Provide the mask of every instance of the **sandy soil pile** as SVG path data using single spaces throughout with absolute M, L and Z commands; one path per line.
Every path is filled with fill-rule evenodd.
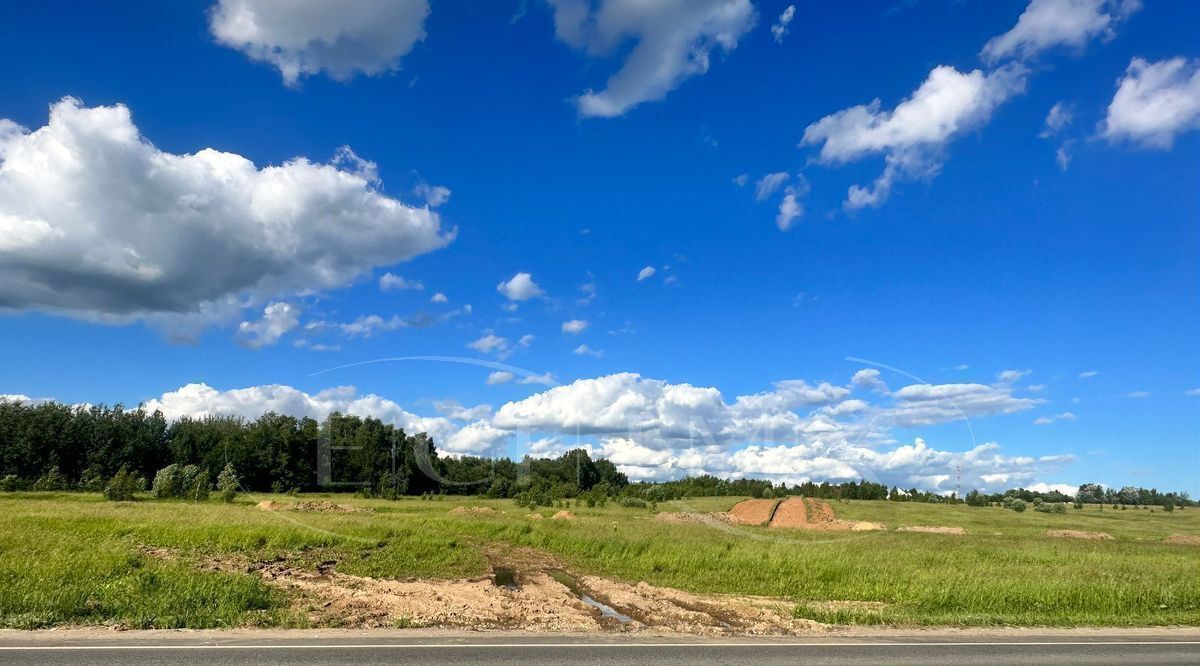
M 885 531 L 888 529 L 886 525 L 882 523 L 869 521 L 852 521 L 850 527 L 851 531 Z
M 657 521 L 668 523 L 679 524 L 699 524 L 730 523 L 734 522 L 728 512 L 711 513 L 675 512 L 661 512 L 655 515 Z
M 827 526 L 835 524 L 838 522 L 831 506 L 827 503 L 821 500 L 814 498 L 805 498 L 804 501 L 808 508 L 808 519 L 811 524 L 818 526 Z
M 1164 543 L 1180 545 L 1185 545 L 1200 546 L 1200 536 L 1194 535 L 1187 535 L 1178 534 L 1174 535 L 1170 535 L 1164 539 Z
M 371 508 L 336 504 L 327 500 L 320 501 L 309 501 L 299 502 L 289 507 L 285 508 L 289 510 L 309 512 L 352 513 L 374 513 L 374 509 Z
M 732 523 L 748 525 L 766 525 L 770 520 L 778 501 L 771 499 L 748 499 L 737 503 L 729 512 Z
M 925 533 L 948 534 L 963 535 L 968 534 L 966 530 L 960 527 L 940 526 L 904 526 L 896 528 L 897 532 L 916 532 Z
M 575 519 L 575 515 L 569 511 L 561 510 L 554 514 L 551 518 L 553 520 L 565 520 L 569 521 Z
M 1048 530 L 1042 535 L 1048 537 L 1106 540 L 1113 539 L 1112 535 L 1102 532 L 1094 532 L 1075 530 Z
M 780 502 L 776 508 L 768 526 L 774 528 L 804 528 L 808 526 L 808 507 L 803 499 L 799 497 L 788 497 Z
M 312 625 L 350 628 L 419 627 L 452 627 L 566 632 L 637 631 L 717 635 L 730 634 L 769 634 L 782 635 L 826 630 L 828 625 L 792 617 L 794 603 L 782 599 L 725 595 L 698 595 L 641 583 L 632 584 L 595 576 L 574 577 L 564 573 L 564 563 L 547 553 L 526 548 L 507 548 L 487 553 L 494 571 L 504 571 L 516 584 L 498 586 L 492 576 L 453 580 L 405 580 L 377 579 L 338 573 L 335 560 L 323 562 L 314 570 L 298 566 L 287 558 L 252 563 L 236 558 L 207 561 L 203 567 L 254 574 L 268 584 L 291 593 L 293 609 L 306 614 Z M 600 609 L 583 602 L 583 594 L 628 617 L 628 622 L 602 615 Z M 163 558 L 175 556 L 164 549 L 162 553 L 144 551 Z
M 470 507 L 460 506 L 450 510 L 450 513 L 455 514 L 490 514 L 495 513 L 495 509 L 488 507 Z
M 292 504 L 268 500 L 263 500 L 257 506 L 260 510 L 271 511 L 293 511 L 316 512 L 347 513 L 373 513 L 374 509 L 370 508 L 336 504 L 327 500 L 317 501 L 305 501 Z
M 728 512 L 700 513 L 678 512 L 664 512 L 656 515 L 656 519 L 662 522 L 681 524 L 687 523 L 710 524 L 720 522 L 738 525 L 767 526 L 773 528 L 783 528 L 817 530 L 843 530 L 860 531 L 887 530 L 886 526 L 877 522 L 838 520 L 831 506 L 822 500 L 792 496 L 781 501 L 766 499 L 753 499 L 740 501 Z

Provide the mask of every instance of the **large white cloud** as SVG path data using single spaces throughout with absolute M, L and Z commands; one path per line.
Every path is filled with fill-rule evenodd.
M 279 70 L 286 84 L 295 85 L 302 76 L 324 72 L 336 80 L 348 80 L 358 73 L 373 75 L 397 69 L 401 57 L 410 52 L 414 45 L 425 37 L 424 23 L 430 9 L 428 0 L 352 0 L 341 2 L 334 0 L 219 0 L 210 12 L 210 30 L 219 43 L 241 51 L 253 59 L 271 64 Z
M 1140 58 L 1133 59 L 1118 84 L 1118 89 L 1108 109 L 1106 118 L 1101 127 L 1102 134 L 1111 141 L 1130 141 L 1149 148 L 1169 149 L 1178 134 L 1200 128 L 1200 60 L 1188 60 L 1179 57 L 1157 62 L 1150 62 Z
M 0 308 L 44 310 L 117 323 L 143 319 L 169 327 L 194 327 L 219 317 L 233 318 L 244 305 L 259 305 L 279 296 L 347 286 L 376 266 L 396 263 L 447 245 L 454 235 L 442 231 L 438 214 L 409 206 L 378 192 L 375 166 L 344 148 L 330 165 L 299 158 L 261 169 L 240 155 L 208 149 L 185 155 L 162 152 L 139 134 L 125 105 L 89 107 L 68 97 L 52 106 L 48 125 L 31 132 L 0 120 Z
M 869 104 L 851 107 L 822 118 L 805 129 L 801 146 L 821 145 L 816 160 L 822 164 L 840 165 L 874 155 L 884 155 L 886 163 L 884 172 L 869 189 L 857 185 L 850 187 L 845 205 L 851 209 L 880 205 L 888 196 L 893 185 L 900 179 L 932 177 L 940 170 L 947 144 L 961 134 L 985 124 L 998 106 L 1013 96 L 1024 91 L 1026 70 L 1018 65 L 1009 65 L 986 73 L 980 70 L 963 73 L 950 66 L 938 66 L 912 95 L 891 110 L 882 110 L 878 98 Z
M 333 412 L 376 418 L 404 429 L 408 434 L 427 433 L 433 438 L 439 451 L 454 454 L 483 452 L 502 441 L 495 429 L 477 422 L 461 428 L 449 419 L 441 417 L 424 417 L 411 413 L 393 401 L 374 394 L 359 395 L 356 389 L 350 386 L 337 387 L 311 394 L 287 385 L 265 385 L 221 391 L 202 383 L 192 383 L 143 403 L 148 410 L 160 410 L 167 419 L 174 420 L 182 417 L 231 416 L 254 419 L 269 411 L 299 417 L 323 418 Z
M 987 61 L 992 62 L 1011 57 L 1027 59 L 1053 47 L 1062 46 L 1080 49 L 1093 38 L 1110 39 L 1114 36 L 1114 27 L 1141 7 L 1141 0 L 1031 0 L 1015 26 L 1007 32 L 990 40 L 980 54 Z
M 750 0 L 599 0 L 548 0 L 553 8 L 556 36 L 562 41 L 595 57 L 611 55 L 632 39 L 636 41 L 620 69 L 608 81 L 605 89 L 598 92 L 589 89 L 577 99 L 579 114 L 585 117 L 610 117 L 622 115 L 631 108 L 645 102 L 660 100 L 687 78 L 707 72 L 714 47 L 728 52 L 736 48 L 738 40 L 756 24 L 757 16 Z
M 574 381 L 504 405 L 492 415 L 487 404 L 469 409 L 448 400 L 434 403 L 446 417 L 422 417 L 379 395 L 359 395 L 353 387 L 340 387 L 310 394 L 288 386 L 272 385 L 220 391 L 203 384 L 190 384 L 145 404 L 172 419 L 184 416 L 231 415 L 254 418 L 267 411 L 321 418 L 333 411 L 379 418 L 413 432 L 429 432 L 440 450 L 450 454 L 495 454 L 509 439 L 528 437 L 530 454 L 545 456 L 580 446 L 607 458 L 634 479 L 668 479 L 690 474 L 713 474 L 727 478 L 749 476 L 784 482 L 866 479 L 894 485 L 946 492 L 953 490 L 955 469 L 961 469 L 963 488 L 1001 489 L 1040 481 L 1072 460 L 1070 456 L 1003 456 L 994 442 L 956 451 L 935 449 L 919 438 L 911 444 L 896 444 L 890 429 L 1021 412 L 1041 402 L 1013 396 L 1011 386 L 973 384 L 911 385 L 889 394 L 875 373 L 859 374 L 846 386 L 793 380 L 777 383 L 772 391 L 744 396 L 727 403 L 716 388 L 677 384 L 624 373 Z M 868 393 L 874 402 L 850 397 L 854 389 Z

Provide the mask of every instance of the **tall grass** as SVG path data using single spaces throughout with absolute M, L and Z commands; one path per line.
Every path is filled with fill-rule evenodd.
M 1200 534 L 1200 509 L 1175 512 L 1073 510 L 1063 515 L 958 506 L 871 502 L 835 503 L 839 516 L 897 524 L 965 526 L 968 536 L 887 532 L 816 532 L 668 524 L 637 508 L 575 508 L 576 521 L 531 520 L 509 501 L 354 500 L 337 496 L 333 501 L 371 506 L 376 513 L 332 514 L 260 511 L 252 505 L 266 495 L 245 497 L 232 505 L 176 501 L 102 502 L 97 495 L 22 493 L 0 495 L 0 626 L 24 628 L 83 623 L 149 627 L 289 626 L 304 623 L 282 594 L 251 575 L 202 570 L 197 564 L 211 557 L 251 560 L 287 556 L 303 567 L 336 558 L 339 572 L 381 577 L 466 577 L 487 572 L 486 550 L 496 544 L 544 549 L 567 560 L 575 570 L 699 592 L 765 595 L 795 600 L 799 616 L 830 622 L 960 625 L 1200 625 L 1200 548 L 1160 543 L 1168 533 Z M 1105 531 L 1117 538 L 1111 541 L 1054 540 L 1039 535 L 1049 528 Z M 704 498 L 660 509 L 726 510 L 736 498 Z M 450 514 L 458 504 L 493 506 L 494 514 Z M 178 557 L 165 559 L 144 554 L 142 547 L 170 548 Z M 883 602 L 870 605 L 826 602 Z

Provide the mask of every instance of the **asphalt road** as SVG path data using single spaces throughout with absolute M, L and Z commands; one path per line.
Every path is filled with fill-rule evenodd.
M 544 637 L 374 638 L 369 637 L 210 640 L 189 639 L 186 635 L 154 639 L 118 636 L 87 640 L 0 638 L 0 664 L 126 665 L 171 663 L 200 665 L 327 664 L 460 664 L 557 664 L 569 662 L 660 665 L 714 663 L 794 664 L 808 662 L 827 664 L 997 664 L 1001 663 L 1058 664 L 1200 664 L 1200 638 L 1190 632 L 1185 635 L 1128 636 L 1048 637 L 1025 635 L 1018 637 L 907 637 L 792 640 L 743 639 L 737 640 L 674 641 L 663 639 L 612 639 Z

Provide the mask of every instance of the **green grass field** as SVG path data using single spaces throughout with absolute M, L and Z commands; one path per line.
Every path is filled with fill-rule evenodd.
M 799 616 L 827 622 L 906 625 L 1002 625 L 1077 626 L 1200 625 L 1200 547 L 1162 544 L 1167 534 L 1200 534 L 1200 508 L 1174 512 L 1086 508 L 1058 515 L 995 508 L 859 501 L 834 503 L 838 517 L 900 525 L 961 526 L 968 536 L 892 532 L 818 532 L 662 523 L 644 508 L 573 508 L 577 521 L 531 521 L 513 502 L 466 499 L 384 501 L 331 496 L 334 502 L 373 507 L 376 513 L 344 514 L 259 511 L 254 505 L 269 495 L 243 495 L 232 505 L 175 501 L 103 502 L 97 494 L 0 493 L 0 626 L 16 628 L 103 624 L 142 628 L 257 626 L 304 626 L 304 618 L 291 611 L 283 594 L 251 575 L 204 570 L 196 564 L 211 556 L 265 559 L 285 555 L 309 567 L 324 559 L 338 559 L 338 571 L 366 576 L 453 578 L 486 573 L 485 546 L 503 544 L 541 549 L 564 558 L 575 571 L 699 592 L 768 595 L 795 600 Z M 711 511 L 728 509 L 738 498 L 702 498 L 660 505 L 659 510 Z M 1059 528 L 1107 532 L 1116 538 L 1105 541 L 1045 538 L 1042 531 Z M 450 514 L 459 505 L 494 507 L 501 514 Z M 182 556 L 167 560 L 142 552 L 148 547 L 173 549 Z M 876 605 L 820 603 L 830 601 L 880 601 Z

